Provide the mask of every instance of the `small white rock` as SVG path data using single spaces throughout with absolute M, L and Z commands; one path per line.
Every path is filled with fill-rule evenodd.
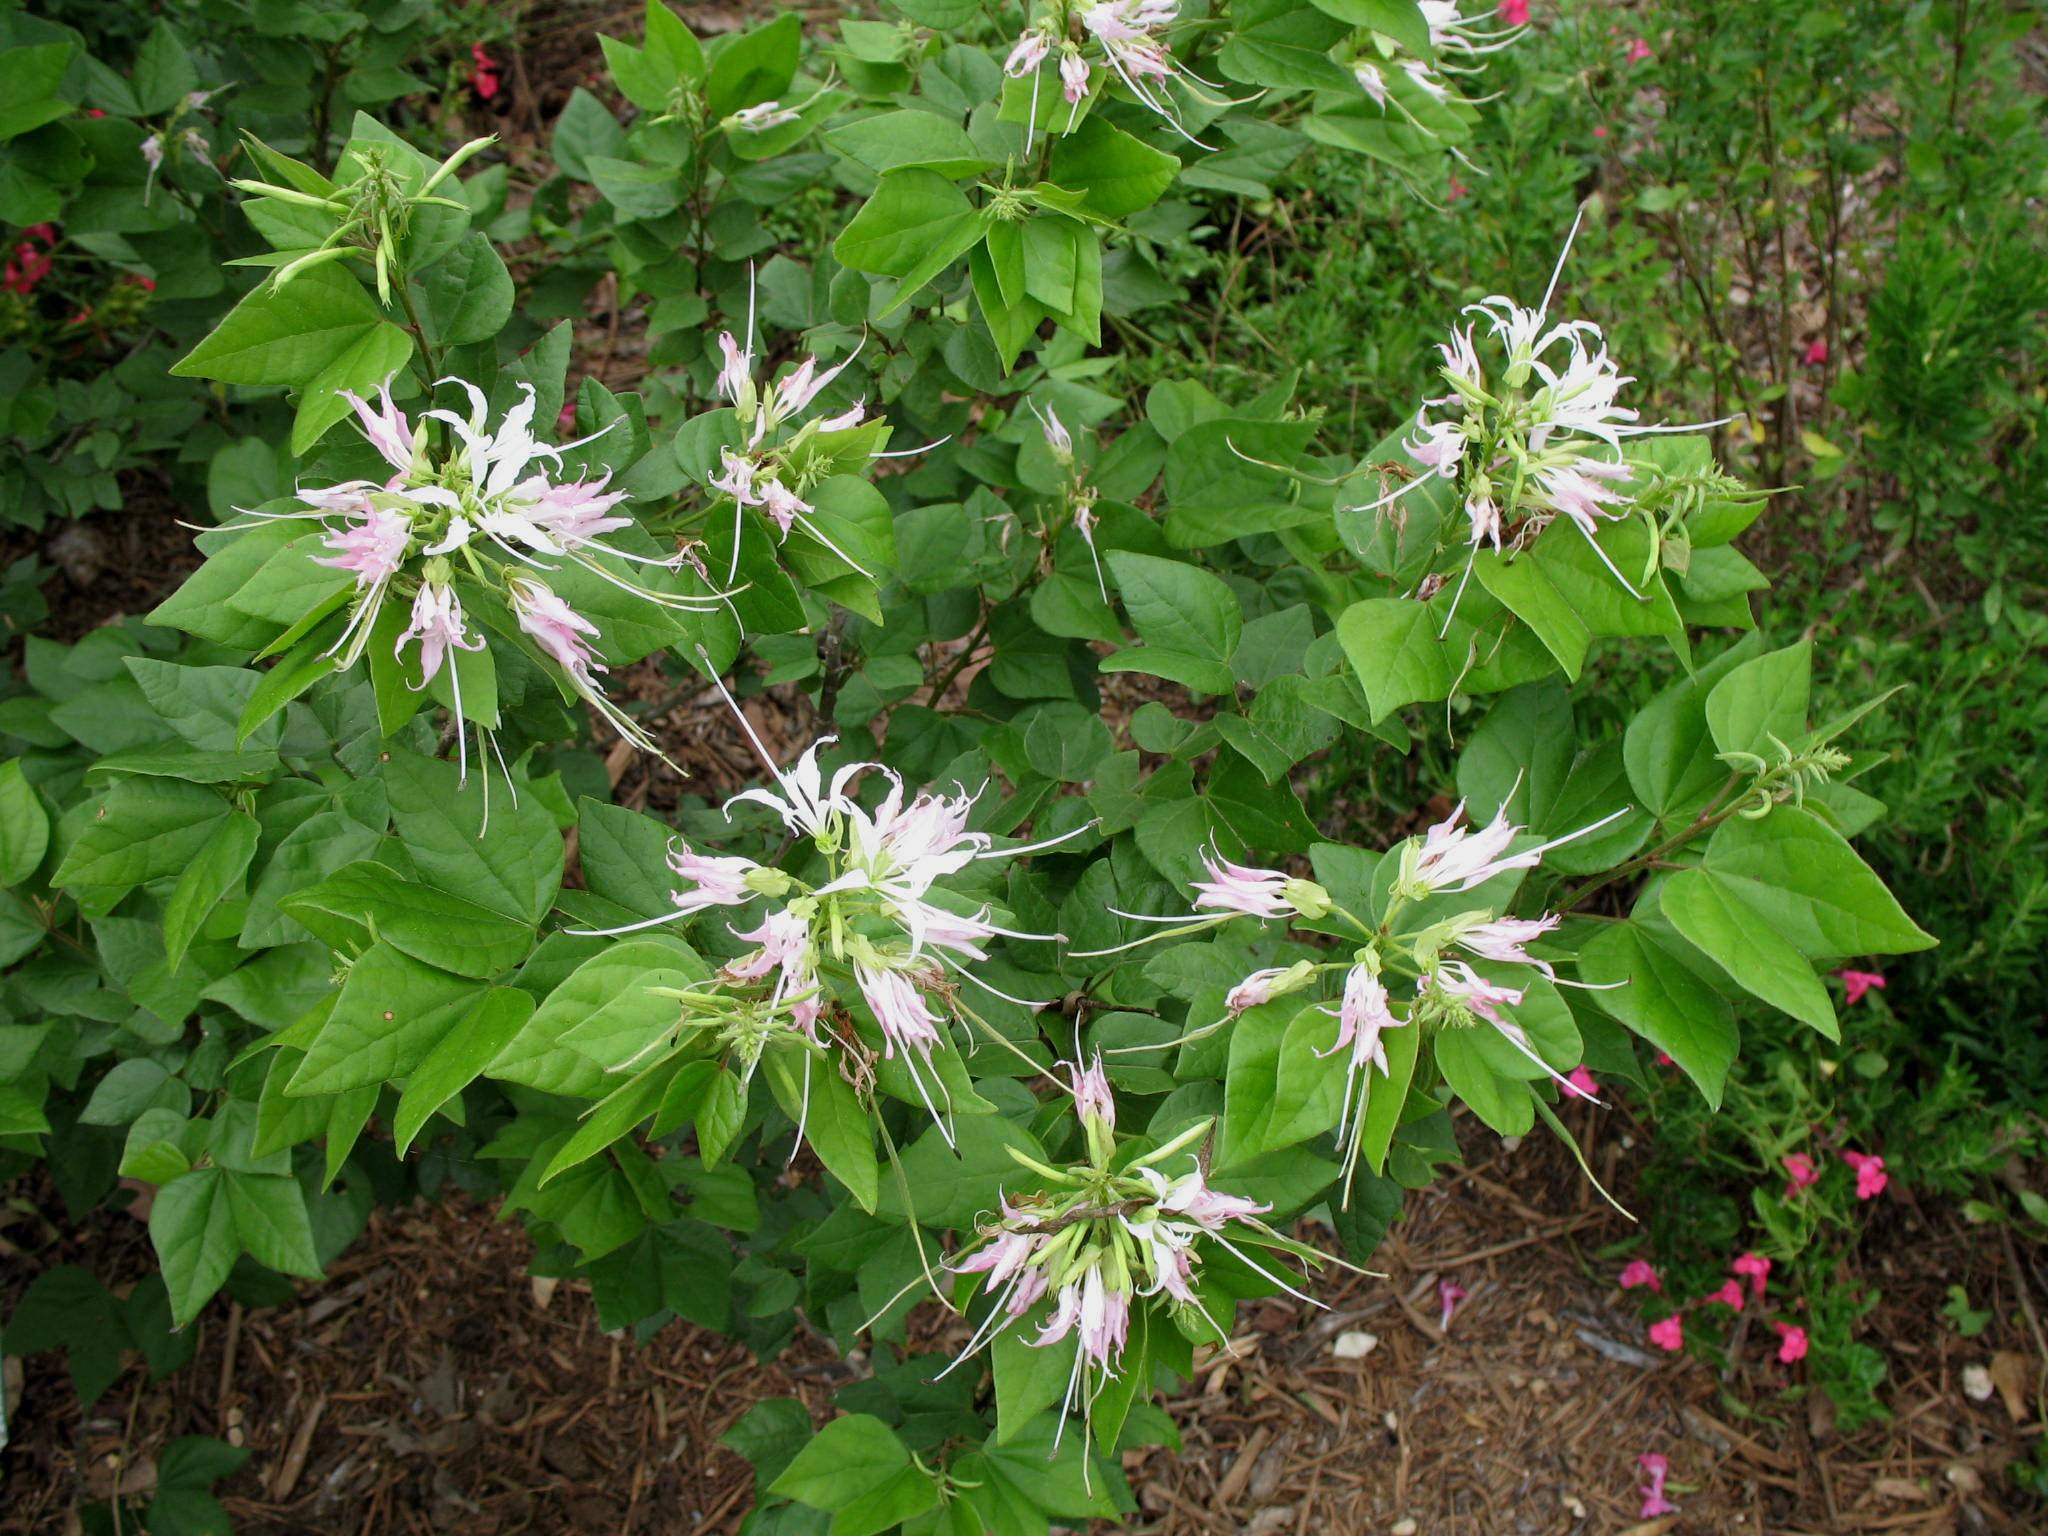
M 1987 1367 L 1981 1364 L 1970 1364 L 1962 1370 L 1962 1385 L 1965 1395 L 1973 1401 L 1982 1402 L 1989 1400 L 1994 1395 L 1995 1387 L 1991 1373 Z
M 1379 1342 L 1378 1335 L 1362 1330 L 1351 1330 L 1339 1334 L 1333 1343 L 1332 1352 L 1335 1358 L 1342 1360 L 1364 1359 L 1375 1350 Z
M 1390 1527 L 1390 1536 L 1415 1536 L 1419 1528 L 1416 1520 L 1412 1518 L 1405 1518 Z

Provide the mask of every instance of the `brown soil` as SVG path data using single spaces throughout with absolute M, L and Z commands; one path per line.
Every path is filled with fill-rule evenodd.
M 1467 1138 L 1480 1162 L 1416 1196 L 1374 1261 L 1388 1277 L 1319 1284 L 1328 1313 L 1272 1303 L 1245 1309 L 1230 1350 L 1209 1355 L 1171 1410 L 1186 1436 L 1182 1453 L 1133 1453 L 1125 1465 L 1141 1508 L 1131 1527 L 1168 1536 L 1435 1533 L 1998 1532 L 2041 1528 L 2004 1473 L 2042 1431 L 2031 1390 L 2043 1361 L 2022 1318 L 2038 1284 L 2011 1268 L 2018 1255 L 1978 1232 L 1933 1229 L 1903 1201 L 1877 1210 L 1874 1273 L 1885 1295 L 1867 1330 L 1892 1357 L 1891 1420 L 1849 1437 L 1834 1434 L 1824 1399 L 1738 1323 L 1728 1374 L 1645 1348 L 1641 1318 L 1590 1252 L 1627 1235 L 1627 1223 L 1598 1201 L 1561 1147 L 1545 1138 L 1504 1153 L 1484 1134 Z M 731 1341 L 676 1323 L 642 1346 L 600 1333 L 586 1293 L 529 1278 L 524 1232 L 461 1199 L 377 1213 L 364 1240 L 295 1305 L 252 1311 L 218 1301 L 202 1316 L 195 1363 L 154 1385 L 138 1363 L 83 1417 L 59 1355 L 29 1358 L 3 1470 L 9 1495 L 0 1534 L 75 1530 L 80 1502 L 150 1487 L 161 1450 L 176 1435 L 211 1434 L 251 1448 L 249 1464 L 219 1490 L 241 1536 L 310 1532 L 735 1532 L 752 1500 L 752 1470 L 717 1439 L 750 1405 L 766 1397 L 799 1397 L 823 1423 L 833 1387 L 868 1369 L 812 1336 L 765 1364 Z M 107 1212 L 12 1265 L 1 1289 L 13 1297 L 46 1265 L 87 1259 L 102 1275 L 147 1273 L 148 1242 L 131 1218 Z M 1640 1454 L 1667 1455 L 1678 1516 L 1639 1523 Z M 1972 1341 L 1936 1321 L 1947 1286 L 1961 1283 L 1999 1319 Z M 1440 1278 L 1470 1291 L 1446 1332 L 1437 1326 Z M 1961 1384 L 1966 1366 L 1987 1366 L 2001 1390 L 1974 1402 Z M 958 1327 L 927 1307 L 923 1341 L 943 1345 Z

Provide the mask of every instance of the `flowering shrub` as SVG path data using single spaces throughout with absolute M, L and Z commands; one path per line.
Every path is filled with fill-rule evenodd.
M 0 874 L 11 891 L 0 1135 L 15 1168 L 41 1159 L 76 1206 L 142 1187 L 174 1325 L 263 1270 L 314 1277 L 352 1237 L 378 1184 L 481 1175 L 535 1233 L 541 1269 L 585 1276 L 607 1329 L 687 1318 L 776 1350 L 804 1317 L 843 1345 L 906 1342 L 919 1301 L 962 1314 L 945 1347 L 812 1435 L 746 1436 L 770 1497 L 832 1512 L 834 1530 L 1029 1528 L 1128 1509 L 1116 1452 L 1173 1433 L 1144 1399 L 1261 1294 L 1313 1299 L 1320 1268 L 1364 1263 L 1409 1189 L 1454 1155 L 1453 1106 L 1511 1137 L 1660 1051 L 1715 1105 L 1738 1049 L 1737 1015 L 1781 1012 L 1833 1040 L 1837 1009 L 1816 968 L 1929 943 L 1849 844 L 1882 810 L 1854 787 L 1858 719 L 1809 720 L 1811 646 L 1767 646 L 1748 607 L 1763 578 L 1732 545 L 1764 501 L 1716 466 L 1705 430 L 1647 421 L 1593 318 L 1564 318 L 1565 255 L 1534 308 L 1497 296 L 1445 320 L 1441 393 L 1360 462 L 1334 461 L 1285 388 L 1239 402 L 1178 378 L 1133 403 L 1109 392 L 1129 315 L 1189 299 L 1154 257 L 1193 192 L 1251 198 L 1314 140 L 1437 185 L 1478 109 L 1455 90 L 1514 30 L 1446 3 L 1041 4 L 995 25 L 946 0 L 899 0 L 902 24 L 849 20 L 808 50 L 794 16 L 705 43 L 656 0 L 638 41 L 602 40 L 627 120 L 579 88 L 523 201 L 487 138 L 436 157 L 364 114 L 329 160 L 326 132 L 246 137 L 233 167 L 255 281 L 171 366 L 235 424 L 201 566 L 149 616 L 66 647 L 36 640 L 4 725 L 22 749 L 0 774 Z M 614 804 L 592 722 L 640 754 L 663 752 L 665 696 L 721 693 L 763 779 L 718 807 L 684 794 L 671 820 Z M 1434 726 L 1460 717 L 1455 809 L 1413 834 L 1406 804 L 1328 831 L 1334 777 Z M 640 303 L 651 371 L 636 393 L 580 377 L 565 310 L 600 273 Z M 783 764 L 727 690 L 795 685 L 832 729 Z M 1654 639 L 1679 660 L 1668 687 L 1630 714 L 1592 660 Z M 232 52 L 189 51 L 166 29 L 195 84 L 225 90 Z M 486 100 L 503 84 L 482 45 L 450 65 Z M 184 175 L 160 134 L 139 179 Z M 78 116 L 59 70 L 45 124 Z

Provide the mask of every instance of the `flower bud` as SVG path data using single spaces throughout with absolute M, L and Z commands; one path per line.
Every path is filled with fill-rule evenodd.
M 1291 904 L 1299 915 L 1312 921 L 1326 917 L 1332 908 L 1332 900 L 1327 890 L 1317 882 L 1298 878 L 1289 878 L 1282 887 L 1283 898 Z
M 746 872 L 740 883 L 752 891 L 773 899 L 782 897 L 793 885 L 792 878 L 778 868 L 757 865 Z

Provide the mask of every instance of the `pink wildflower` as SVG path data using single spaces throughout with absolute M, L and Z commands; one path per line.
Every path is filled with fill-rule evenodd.
M 1872 989 L 1885 990 L 1888 985 L 1886 977 L 1880 973 L 1845 969 L 1836 973 L 1837 978 L 1844 983 L 1847 1004 L 1853 1006 L 1861 1002 Z
M 1781 1164 L 1790 1178 L 1785 1192 L 1788 1199 L 1796 1197 L 1801 1190 L 1818 1182 L 1820 1175 L 1812 1158 L 1805 1153 L 1793 1153 L 1781 1158 Z
M 1244 978 L 1226 994 L 1226 1006 L 1233 1017 L 1272 1000 L 1275 995 L 1274 984 L 1289 974 L 1287 968 L 1271 967 L 1254 972 Z
M 1116 1109 L 1113 1093 L 1104 1071 L 1101 1054 L 1098 1050 L 1091 1065 L 1083 1069 L 1078 1061 L 1069 1065 L 1078 1116 L 1086 1123 L 1092 1119 L 1113 1130 L 1116 1122 Z
M 1807 1332 L 1801 1327 L 1781 1322 L 1773 1322 L 1771 1326 L 1780 1336 L 1782 1341 L 1777 1357 L 1780 1362 L 1789 1365 L 1805 1358 L 1810 1347 Z
M 1659 1453 L 1647 1453 L 1639 1457 L 1639 1465 L 1649 1476 L 1649 1484 L 1638 1489 L 1643 1501 L 1638 1518 L 1646 1520 L 1659 1516 L 1678 1513 L 1677 1507 L 1665 1498 L 1665 1487 L 1669 1472 L 1668 1459 Z
M 1609 129 L 1605 124 L 1595 126 L 1592 131 L 1594 139 L 1601 140 L 1606 140 L 1609 136 Z
M 1682 1315 L 1674 1314 L 1650 1326 L 1648 1336 L 1651 1342 L 1667 1352 L 1679 1352 L 1684 1346 L 1683 1324 Z
M 1241 865 L 1204 853 L 1200 858 L 1209 880 L 1192 882 L 1191 888 L 1197 893 L 1193 905 L 1197 911 L 1208 910 L 1246 915 L 1265 919 L 1297 916 L 1295 905 L 1284 894 L 1289 878 L 1284 872 Z
M 1861 1153 L 1851 1150 L 1844 1150 L 1841 1157 L 1856 1173 L 1856 1195 L 1859 1200 L 1868 1201 L 1880 1195 L 1888 1185 L 1888 1178 L 1882 1156 Z
M 1467 1289 L 1448 1279 L 1439 1281 L 1440 1311 L 1439 1328 L 1447 1331 L 1459 1307 L 1469 1296 Z
M 1497 13 L 1504 25 L 1511 27 L 1525 26 L 1530 24 L 1530 11 L 1529 0 L 1503 0 L 1497 8 Z
M 1007 57 L 1003 67 L 1003 73 L 1013 79 L 1036 74 L 1050 50 L 1048 39 L 1042 31 L 1033 30 L 1020 37 Z
M 1657 1066 L 1668 1068 L 1675 1067 L 1675 1061 L 1669 1054 L 1660 1050 L 1657 1054 L 1656 1060 Z
M 1577 1096 L 1589 1099 L 1597 1098 L 1600 1086 L 1583 1064 L 1573 1069 L 1567 1076 L 1566 1082 Z
M 1734 1261 L 1732 1268 L 1735 1275 L 1748 1279 L 1753 1296 L 1760 1298 L 1765 1294 L 1773 1262 L 1767 1258 L 1754 1252 L 1746 1252 Z
M 1818 337 L 1805 350 L 1802 360 L 1806 366 L 1815 367 L 1824 365 L 1829 359 L 1829 347 L 1825 337 Z
M 1446 195 L 1446 202 L 1455 202 L 1469 195 L 1469 189 L 1454 173 L 1449 179 Z
M 327 532 L 321 543 L 335 553 L 330 557 L 319 557 L 313 562 L 353 574 L 359 589 L 373 587 L 386 581 L 395 573 L 403 559 L 410 536 L 410 523 L 404 516 L 381 507 L 367 506 L 360 521 L 351 522 L 345 529 Z
M 451 586 L 424 581 L 414 601 L 409 624 L 396 641 L 394 655 L 401 655 L 408 644 L 418 641 L 423 686 L 437 676 L 450 647 L 473 651 L 480 650 L 486 645 L 483 637 L 468 635 L 462 608 Z
M 1742 1284 L 1739 1278 L 1731 1278 L 1716 1291 L 1703 1298 L 1702 1304 L 1719 1304 L 1727 1306 L 1736 1311 L 1741 1311 L 1744 1305 L 1745 1298 Z
M 598 637 L 600 629 L 565 603 L 551 588 L 529 578 L 515 577 L 510 584 L 513 610 L 521 629 L 557 662 L 576 684 L 589 691 L 596 687 L 589 674 L 592 670 L 607 671 L 583 637 Z
M 1645 1287 L 1654 1292 L 1661 1292 L 1661 1279 L 1657 1271 L 1648 1261 L 1638 1259 L 1632 1261 L 1624 1267 L 1619 1276 L 1619 1284 L 1624 1290 Z
M 1652 51 L 1644 39 L 1639 37 L 1632 40 L 1628 45 L 1625 56 L 1627 62 L 1632 64 L 1641 62 L 1652 58 Z

